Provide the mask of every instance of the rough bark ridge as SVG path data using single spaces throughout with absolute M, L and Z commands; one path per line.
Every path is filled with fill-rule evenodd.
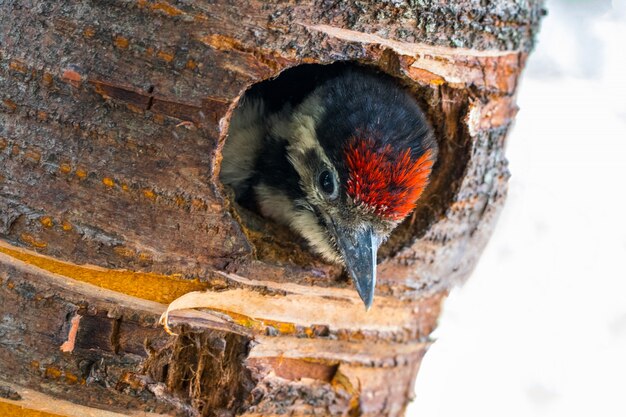
M 448 287 L 467 278 L 489 236 L 505 196 L 508 173 L 503 150 L 506 135 L 516 111 L 514 91 L 543 11 L 540 1 L 411 1 L 198 1 L 120 0 L 97 2 L 0 0 L 0 413 L 39 411 L 58 415 L 266 415 L 400 416 L 412 395 L 414 380 Z M 345 60 L 375 67 L 403 81 L 422 103 L 437 132 L 441 153 L 433 181 L 416 212 L 381 250 L 378 293 L 373 309 L 365 315 L 359 299 L 339 269 L 311 256 L 290 233 L 234 206 L 217 179 L 230 113 L 245 88 L 302 63 L 328 64 Z M 203 309 L 176 311 L 169 320 L 175 335 L 167 334 L 157 322 L 168 303 L 192 291 L 205 291 Z

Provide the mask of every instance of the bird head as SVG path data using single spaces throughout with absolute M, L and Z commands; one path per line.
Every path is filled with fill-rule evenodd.
M 304 102 L 291 112 L 290 123 L 282 128 L 277 123 L 277 135 L 290 137 L 287 153 L 287 158 L 298 174 L 302 198 L 295 199 L 289 225 L 305 237 L 314 250 L 330 261 L 345 265 L 365 306 L 369 309 L 373 301 L 376 281 L 377 250 L 391 232 L 413 209 L 428 183 L 437 152 L 437 147 L 430 127 L 414 99 L 393 83 L 373 76 L 356 73 L 330 80 L 313 92 Z

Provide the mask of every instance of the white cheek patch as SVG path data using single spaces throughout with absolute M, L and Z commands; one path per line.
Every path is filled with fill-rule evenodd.
M 311 212 L 305 209 L 299 209 L 295 207 L 294 202 L 289 199 L 281 190 L 262 184 L 255 187 L 256 196 L 261 210 L 261 214 L 278 222 L 289 227 L 307 240 L 312 249 L 328 261 L 335 263 L 342 263 L 330 242 L 328 233 L 324 229 L 318 222 L 317 217 Z
M 319 225 L 317 218 L 314 214 L 308 211 L 299 210 L 301 211 L 295 211 L 295 214 L 292 218 L 290 226 L 305 238 L 313 249 L 327 260 L 334 263 L 341 263 L 342 261 L 337 254 L 336 250 L 331 246 L 328 233 Z
M 260 184 L 254 187 L 255 194 L 260 208 L 261 214 L 266 217 L 270 218 L 281 224 L 289 225 L 294 210 L 292 201 L 281 191 L 277 189 L 264 184 Z

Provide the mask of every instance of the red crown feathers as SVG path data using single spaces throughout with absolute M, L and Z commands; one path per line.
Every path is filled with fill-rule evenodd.
M 395 156 L 391 146 L 377 147 L 375 140 L 355 138 L 349 142 L 344 151 L 349 173 L 347 184 L 347 191 L 350 197 L 357 203 L 361 203 L 374 210 L 377 215 L 393 220 L 400 220 L 410 213 L 428 183 L 433 163 L 431 150 L 427 150 L 423 155 L 416 160 L 411 160 L 410 148 Z

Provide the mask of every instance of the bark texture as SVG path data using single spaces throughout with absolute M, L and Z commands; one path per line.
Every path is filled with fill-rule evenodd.
M 269 416 L 274 415 L 401 416 L 413 393 L 413 383 L 448 288 L 468 277 L 488 239 L 505 196 L 508 173 L 504 150 L 506 135 L 516 112 L 515 91 L 544 8 L 540 1 L 355 1 L 300 0 L 264 1 L 137 0 L 85 1 L 0 0 L 0 411 L 34 410 L 55 415 L 134 415 Z M 247 87 L 301 64 L 330 64 L 341 60 L 372 66 L 400 79 L 417 96 L 437 132 L 441 155 L 432 182 L 417 209 L 381 250 L 377 299 L 368 314 L 341 270 L 310 255 L 295 236 L 234 205 L 218 180 L 220 157 L 232 110 Z M 205 291 L 203 308 L 175 311 L 168 320 L 174 334 L 167 334 L 158 320 L 170 302 L 192 291 Z

